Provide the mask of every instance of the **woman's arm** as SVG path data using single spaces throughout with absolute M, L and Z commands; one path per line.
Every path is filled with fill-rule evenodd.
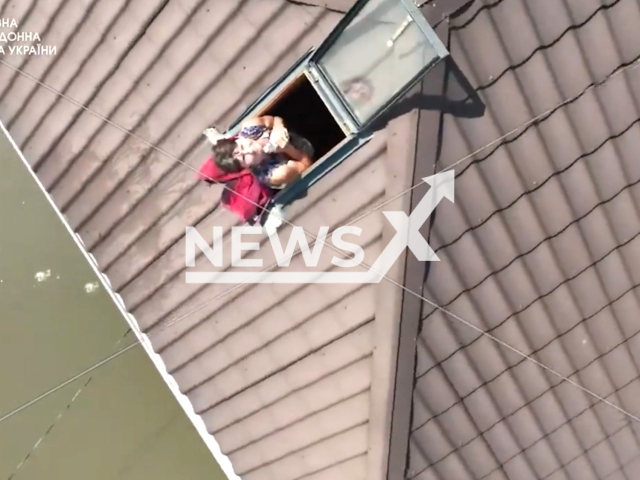
M 278 153 L 279 153 L 289 158 L 291 161 L 299 163 L 303 166 L 304 169 L 308 168 L 312 163 L 311 159 L 307 154 L 300 150 L 295 147 L 289 143 L 283 148 L 278 149 Z
M 242 128 L 253 126 L 258 126 L 263 127 L 268 130 L 270 130 L 269 138 L 272 143 L 281 148 L 289 142 L 289 136 L 287 128 L 285 127 L 283 119 L 281 117 L 271 116 L 261 116 L 250 119 L 243 123 Z
M 271 182 L 274 186 L 279 186 L 288 184 L 297 179 L 311 166 L 312 162 L 308 155 L 292 146 L 289 143 L 285 148 L 279 149 L 279 153 L 284 155 L 289 158 L 289 161 L 284 165 L 275 169 L 272 173 L 270 178 Z
M 270 183 L 275 187 L 279 187 L 283 185 L 286 185 L 300 178 L 303 172 L 308 168 L 299 161 L 290 160 L 285 164 L 273 170 L 270 177 Z
M 255 126 L 260 126 L 264 127 L 268 129 L 283 129 L 285 128 L 283 120 L 281 117 L 269 116 L 260 116 L 251 118 L 242 123 L 242 127 Z

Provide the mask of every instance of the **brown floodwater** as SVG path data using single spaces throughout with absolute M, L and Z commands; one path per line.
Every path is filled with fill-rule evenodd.
M 21 406 L 136 340 L 123 317 L 68 231 L 7 139 L 0 131 L 0 362 L 0 419 Z M 221 480 L 226 478 L 217 463 L 143 349 L 138 345 L 101 367 L 5 420 L 0 420 L 0 480 L 42 480 L 46 479 L 85 480 L 156 480 L 169 479 L 192 480 Z

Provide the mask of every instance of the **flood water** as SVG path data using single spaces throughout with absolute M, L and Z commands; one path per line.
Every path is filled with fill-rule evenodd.
M 136 340 L 125 321 L 103 286 L 91 291 L 99 283 L 95 273 L 7 139 L 0 133 L 0 362 L 0 418 Z M 0 480 L 40 480 L 51 479 L 80 480 L 156 480 L 169 479 L 192 480 L 221 480 L 226 478 L 141 346 L 136 346 L 107 364 L 18 413 L 0 422 Z

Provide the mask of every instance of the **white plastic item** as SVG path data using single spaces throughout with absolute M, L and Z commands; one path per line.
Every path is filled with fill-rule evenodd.
M 216 145 L 219 140 L 223 138 L 224 138 L 224 134 L 218 130 L 214 127 L 212 127 L 203 131 L 203 135 L 207 138 L 212 145 Z
M 271 154 L 276 152 L 278 147 L 277 146 L 277 145 L 270 141 L 264 146 L 263 151 L 268 154 Z
M 269 211 L 267 219 L 264 224 L 264 228 L 268 236 L 271 236 L 276 233 L 278 228 L 283 224 L 284 213 L 281 206 L 276 205 Z

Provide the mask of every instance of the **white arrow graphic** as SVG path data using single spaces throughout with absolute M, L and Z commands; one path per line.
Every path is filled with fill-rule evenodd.
M 250 284 L 265 283 L 309 284 L 313 283 L 336 284 L 362 284 L 379 283 L 388 272 L 407 246 L 420 261 L 439 261 L 438 257 L 419 231 L 444 197 L 454 203 L 454 187 L 455 175 L 453 170 L 427 177 L 423 179 L 431 188 L 408 217 L 403 211 L 382 212 L 396 230 L 396 234 L 369 270 L 364 272 L 276 272 L 269 271 L 257 272 L 186 272 L 186 283 L 246 283 Z
M 394 237 L 371 267 L 370 272 L 378 276 L 376 283 L 380 281 L 407 247 L 412 251 L 419 261 L 439 261 L 438 257 L 419 231 L 440 202 L 444 197 L 454 202 L 454 190 L 455 175 L 453 170 L 427 177 L 422 179 L 432 187 L 408 217 L 404 211 L 382 212 L 397 231 Z

